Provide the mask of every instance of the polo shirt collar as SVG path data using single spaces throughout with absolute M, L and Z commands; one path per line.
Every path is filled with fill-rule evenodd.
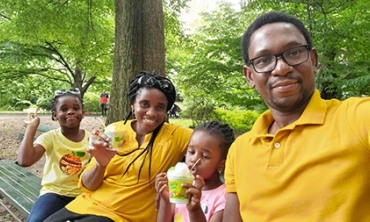
M 286 129 L 294 129 L 297 125 L 314 124 L 322 124 L 324 123 L 327 110 L 327 104 L 325 100 L 321 99 L 320 92 L 316 89 L 312 96 L 310 101 L 302 114 L 300 118 L 293 123 L 283 128 Z M 273 123 L 274 119 L 270 111 L 271 110 L 267 110 L 258 117 L 250 132 L 251 138 L 255 137 L 266 136 L 268 133 L 268 129 L 272 123 Z

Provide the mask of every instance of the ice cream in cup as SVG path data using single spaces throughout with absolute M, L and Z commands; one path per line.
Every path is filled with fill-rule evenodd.
M 112 150 L 119 150 L 122 148 L 124 141 L 124 137 L 126 133 L 126 132 L 121 129 L 118 128 L 113 125 L 110 125 L 105 128 L 105 133 L 110 139 L 110 143 L 112 147 Z
M 190 172 L 187 165 L 182 162 L 178 162 L 175 167 L 171 167 L 168 171 L 167 173 L 168 181 L 169 195 L 170 201 L 171 203 L 180 204 L 186 204 L 189 202 L 190 196 L 186 194 L 186 188 L 181 187 L 181 184 L 186 183 L 192 184 L 194 180 L 194 177 Z
M 88 143 L 88 150 L 90 150 L 94 149 L 94 144 L 93 146 L 94 141 L 98 140 L 99 138 L 100 130 L 96 129 L 97 130 L 92 130 L 94 131 L 90 132 Z
M 98 136 L 94 134 L 90 134 L 89 139 L 88 149 L 93 149 L 94 147 L 93 142 L 99 139 L 99 136 Z

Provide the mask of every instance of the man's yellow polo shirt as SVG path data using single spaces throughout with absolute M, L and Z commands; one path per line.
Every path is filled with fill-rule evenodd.
M 225 175 L 227 192 L 236 192 L 240 202 L 240 212 L 244 221 L 281 221 L 286 222 L 295 221 L 370 221 L 370 98 L 351 98 L 342 102 L 337 100 L 324 100 L 320 98 L 320 93 L 316 90 L 312 98 L 301 117 L 293 123 L 277 131 L 275 135 L 268 134 L 268 128 L 274 121 L 270 111 L 265 112 L 258 118 L 251 131 L 237 138 L 229 152 Z

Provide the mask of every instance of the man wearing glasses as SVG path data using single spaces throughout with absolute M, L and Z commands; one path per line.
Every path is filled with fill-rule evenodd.
M 262 114 L 256 121 L 251 131 L 237 138 L 230 149 L 226 164 L 225 178 L 228 195 L 223 220 L 236 222 L 245 221 L 370 221 L 370 153 L 370 98 L 351 98 L 344 101 L 320 99 L 320 93 L 315 87 L 315 75 L 318 64 L 318 55 L 313 46 L 308 32 L 301 21 L 294 17 L 280 12 L 268 12 L 255 20 L 244 34 L 242 41 L 242 52 L 245 63 L 244 74 L 249 85 L 257 90 L 270 109 Z

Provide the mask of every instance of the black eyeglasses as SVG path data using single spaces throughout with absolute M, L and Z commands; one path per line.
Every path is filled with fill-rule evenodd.
M 66 89 L 57 90 L 54 92 L 54 96 L 59 96 L 64 94 L 69 93 L 76 95 L 80 95 L 80 92 L 78 88 L 73 88 L 75 89 L 70 89 L 66 90 Z
M 165 79 L 159 80 L 151 76 L 143 76 L 139 78 L 138 83 L 139 85 L 144 86 L 148 86 L 152 87 L 157 83 L 163 91 L 168 93 L 173 91 L 174 89 L 173 85 L 169 80 Z
M 303 45 L 296 47 L 292 48 L 280 53 L 272 55 L 266 55 L 254 58 L 248 61 L 248 64 L 251 64 L 256 72 L 259 73 L 270 72 L 274 70 L 276 66 L 278 59 L 278 58 L 282 58 L 288 65 L 293 66 L 298 65 L 308 60 L 310 48 L 309 45 Z

